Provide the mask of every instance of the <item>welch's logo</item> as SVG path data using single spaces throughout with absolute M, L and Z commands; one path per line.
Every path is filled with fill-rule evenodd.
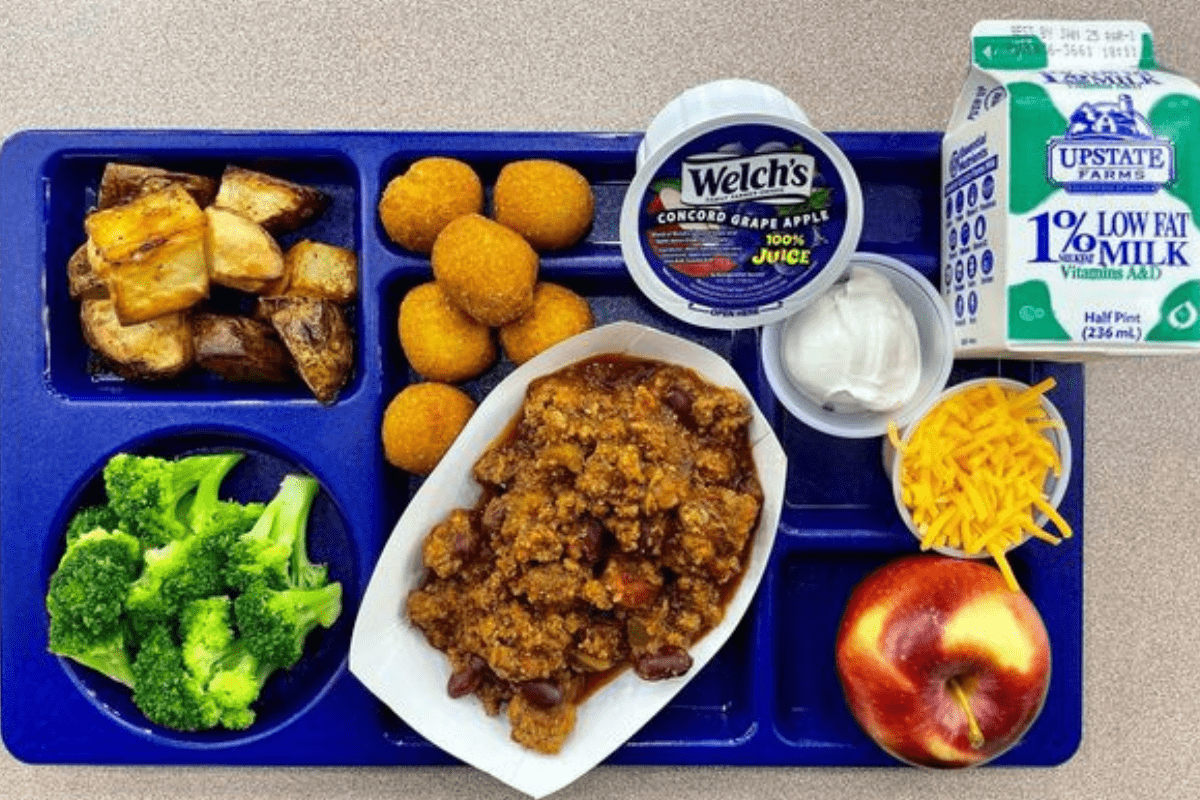
M 1129 95 L 1121 94 L 1117 103 L 1101 102 L 1085 102 L 1071 115 L 1065 136 L 1050 138 L 1047 150 L 1047 174 L 1049 181 L 1070 193 L 1153 193 L 1174 181 L 1175 175 L 1173 144 L 1170 140 L 1156 137 L 1144 116 L 1135 110 Z
M 750 200 L 779 205 L 799 202 L 808 198 L 812 191 L 812 181 L 815 169 L 815 156 L 796 152 L 776 151 L 743 156 L 731 156 L 721 153 L 693 155 L 685 159 L 681 166 L 681 184 L 682 202 L 691 205 L 711 205 Z

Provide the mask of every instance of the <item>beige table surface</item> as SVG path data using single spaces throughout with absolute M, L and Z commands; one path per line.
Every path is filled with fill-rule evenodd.
M 159 0 L 87 2 L 9 0 L 0 19 L 0 135 L 24 128 L 136 127 L 638 131 L 670 98 L 693 84 L 736 75 L 775 84 L 799 102 L 816 125 L 827 130 L 941 130 L 965 73 L 970 27 L 979 18 L 1141 18 L 1154 28 L 1160 62 L 1194 79 L 1200 78 L 1200 14 L 1193 0 L 1160 0 L 1154 3 L 1065 3 L 848 0 L 832 3 L 545 0 L 518 2 L 334 0 L 275 2 Z M 1200 414 L 1200 360 L 1112 360 L 1086 367 L 1085 733 L 1082 748 L 1069 763 L 1054 769 L 986 769 L 937 775 L 908 769 L 599 768 L 559 794 L 563 797 L 912 799 L 1059 798 L 1200 798 L 1200 626 L 1200 549 L 1194 545 L 1200 524 Z M 470 768 L 265 769 L 33 767 L 0 754 L 0 797 L 219 798 L 515 797 L 516 793 Z

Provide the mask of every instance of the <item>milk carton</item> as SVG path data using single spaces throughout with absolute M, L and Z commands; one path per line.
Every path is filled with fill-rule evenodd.
M 985 22 L 972 30 L 972 62 L 966 84 L 954 108 L 942 152 L 942 292 L 954 315 L 957 356 L 1051 357 L 1071 360 L 1104 354 L 1200 352 L 1200 242 L 1195 218 L 1200 211 L 1200 90 L 1194 83 L 1162 70 L 1155 62 L 1151 30 L 1138 22 Z

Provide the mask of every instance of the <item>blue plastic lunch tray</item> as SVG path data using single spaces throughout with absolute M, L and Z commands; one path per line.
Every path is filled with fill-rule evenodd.
M 639 134 L 114 131 L 20 132 L 5 143 L 0 161 L 0 322 L 3 346 L 0 430 L 0 586 L 2 590 L 2 731 L 9 752 L 26 762 L 126 764 L 443 764 L 455 761 L 416 735 L 347 672 L 346 656 L 354 614 L 385 541 L 417 484 L 383 460 L 377 431 L 385 404 L 413 376 L 395 336 L 397 307 L 406 290 L 431 278 L 429 262 L 388 242 L 374 210 L 385 182 L 421 155 L 444 154 L 472 163 L 488 186 L 506 161 L 532 157 L 560 158 L 584 172 L 598 197 L 595 226 L 585 243 L 542 260 L 542 277 L 565 284 L 590 299 L 598 323 L 628 318 L 691 338 L 730 358 L 774 426 L 789 458 L 785 507 L 772 561 L 751 610 L 729 643 L 676 699 L 608 760 L 621 764 L 896 765 L 861 732 L 844 703 L 833 660 L 835 630 L 852 587 L 875 567 L 918 548 L 894 510 L 877 440 L 841 440 L 813 431 L 790 417 L 774 399 L 759 366 L 757 331 L 715 332 L 679 323 L 642 298 L 625 270 L 618 241 L 618 219 L 640 138 Z M 238 500 L 268 499 L 287 470 L 304 469 L 319 477 L 324 489 L 314 509 L 311 551 L 344 584 L 347 609 L 333 629 L 314 633 L 302 663 L 268 682 L 251 730 L 180 735 L 145 722 L 121 686 L 48 653 L 44 594 L 62 549 L 65 524 L 75 507 L 103 496 L 98 473 L 109 456 L 122 450 L 168 455 L 229 447 L 248 453 L 226 483 Z M 317 222 L 283 240 L 284 246 L 301 236 L 353 248 L 360 257 L 360 295 L 350 314 L 357 335 L 354 375 L 336 404 L 322 408 L 302 386 L 254 387 L 194 374 L 162 385 L 126 383 L 97 368 L 81 336 L 77 305 L 68 296 L 65 263 L 84 238 L 82 221 L 95 199 L 102 167 L 112 159 L 218 175 L 229 162 L 320 187 L 333 201 Z M 846 133 L 833 135 L 859 173 L 866 209 L 860 249 L 894 255 L 938 279 L 940 135 L 932 133 Z M 1054 668 L 1045 709 L 1023 741 L 994 764 L 1051 766 L 1069 759 L 1080 743 L 1082 723 L 1082 536 L 1056 547 L 1033 542 L 1014 552 L 1014 570 L 1048 624 Z M 1031 383 L 1051 375 L 1059 381 L 1051 396 L 1067 420 L 1076 456 L 1062 512 L 1078 534 L 1082 532 L 1084 373 L 1078 364 L 959 360 L 950 380 L 1001 374 Z M 503 363 L 465 388 L 479 398 L 509 370 Z

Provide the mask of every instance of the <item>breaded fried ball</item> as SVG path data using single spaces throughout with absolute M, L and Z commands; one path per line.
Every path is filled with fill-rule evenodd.
M 399 392 L 390 402 L 385 411 L 380 432 L 387 462 L 405 471 L 419 475 L 429 475 L 446 453 L 475 410 L 475 402 L 461 390 L 443 383 L 429 382 L 409 385 Z
M 533 306 L 524 316 L 500 329 L 500 340 L 507 357 L 516 364 L 520 364 L 561 341 L 592 328 L 593 316 L 589 305 L 585 299 L 568 289 L 556 284 L 541 282 L 535 287 Z
M 406 249 L 422 253 L 429 253 L 439 233 L 452 220 L 465 214 L 482 212 L 483 206 L 483 186 L 478 176 L 470 166 L 459 160 L 443 157 L 427 157 L 414 162 L 407 171 L 392 179 L 387 185 L 379 202 L 378 210 L 381 222 L 390 238 Z
M 577 170 L 560 162 L 542 159 L 534 159 L 509 163 L 502 168 L 493 188 L 493 217 L 502 224 L 518 232 L 538 251 L 555 250 L 570 247 L 582 239 L 592 224 L 594 209 L 594 197 L 589 183 Z
M 414 370 L 428 380 L 454 383 L 474 377 L 488 369 L 496 360 L 497 352 L 489 327 L 478 322 L 452 303 L 435 281 L 416 286 L 406 294 L 400 305 L 398 325 L 399 339 L 406 358 Z
M 449 223 L 434 243 L 431 255 L 433 273 L 437 282 L 454 303 L 479 322 L 489 326 L 501 326 L 518 318 L 531 308 L 539 264 L 537 254 L 521 236 L 501 224 L 477 214 L 470 214 L 458 218 Z

